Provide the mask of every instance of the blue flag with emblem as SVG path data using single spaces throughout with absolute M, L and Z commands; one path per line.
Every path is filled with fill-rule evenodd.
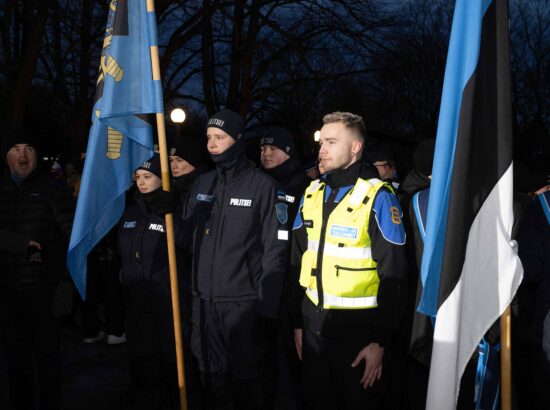
M 153 132 L 152 125 L 153 113 L 163 112 L 163 101 L 160 81 L 153 81 L 150 47 L 157 44 L 157 30 L 154 12 L 147 12 L 146 1 L 111 0 L 101 59 L 91 126 L 79 197 L 67 257 L 67 267 L 80 294 L 85 298 L 86 292 L 86 278 L 87 256 L 105 234 L 109 232 L 121 217 L 125 204 L 125 193 L 132 183 L 132 175 L 135 169 L 153 155 Z

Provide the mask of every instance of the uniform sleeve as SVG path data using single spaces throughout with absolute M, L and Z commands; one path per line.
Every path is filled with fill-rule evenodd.
M 382 189 L 375 199 L 369 222 L 369 234 L 371 239 L 372 257 L 377 263 L 377 268 L 380 281 L 378 292 L 378 305 L 376 318 L 372 334 L 373 341 L 386 345 L 390 343 L 400 324 L 403 317 L 406 302 L 407 258 L 405 246 L 406 238 L 402 220 L 402 211 L 396 197 L 387 190 Z
M 257 311 L 258 315 L 273 318 L 278 317 L 284 281 L 289 234 L 287 221 L 284 214 L 287 212 L 286 204 L 278 202 L 277 191 L 275 185 L 271 185 L 266 193 L 260 211 L 261 229 L 261 236 L 263 253 L 262 258 L 262 273 L 259 288 L 259 303 Z
M 296 217 L 293 226 L 289 273 L 290 277 L 289 296 L 289 300 L 290 318 L 293 329 L 302 328 L 301 309 L 301 303 L 305 295 L 304 290 L 299 283 L 302 256 L 307 248 L 307 232 L 303 222 L 302 208 L 304 199 L 302 197 Z

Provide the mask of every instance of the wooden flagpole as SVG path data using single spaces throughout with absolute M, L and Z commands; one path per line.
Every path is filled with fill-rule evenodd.
M 501 350 L 501 410 L 512 410 L 511 378 L 511 309 L 510 304 L 500 318 Z
M 178 382 L 180 397 L 180 410 L 187 410 L 187 396 L 185 379 L 181 325 L 181 316 L 179 300 L 179 292 L 177 272 L 175 242 L 174 234 L 173 217 L 173 213 L 167 213 L 165 217 L 168 252 L 171 293 L 177 364 Z M 156 117 L 161 164 L 162 182 L 162 188 L 166 191 L 170 191 L 169 167 L 164 117 L 164 113 L 156 113 Z M 158 47 L 159 46 L 150 46 L 152 66 L 153 80 L 161 80 Z M 147 12 L 154 12 L 154 0 L 146 0 Z

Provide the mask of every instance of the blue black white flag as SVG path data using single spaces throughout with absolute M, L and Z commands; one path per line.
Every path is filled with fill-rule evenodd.
M 153 131 L 149 114 L 163 112 L 161 81 L 153 81 L 150 46 L 157 45 L 157 31 L 155 13 L 147 11 L 145 0 L 111 0 L 110 8 L 101 59 L 94 106 L 84 169 L 67 259 L 67 266 L 81 295 L 85 298 L 87 256 L 104 235 L 117 223 L 123 213 L 125 193 L 132 183 L 132 175 L 135 169 L 153 155 Z
M 434 331 L 427 404 L 427 410 L 455 410 L 461 377 L 466 365 L 489 327 L 497 320 L 511 301 L 521 281 L 523 270 L 517 255 L 517 247 L 511 238 L 513 215 L 512 122 L 509 49 L 509 21 L 507 0 L 456 0 L 442 96 L 430 193 L 421 277 L 424 288 L 418 311 L 436 318 Z

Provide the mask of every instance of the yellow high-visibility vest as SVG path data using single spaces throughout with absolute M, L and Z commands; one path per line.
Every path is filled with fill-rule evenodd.
M 378 179 L 366 180 L 359 178 L 354 186 L 342 199 L 329 216 L 323 228 L 323 208 L 325 183 L 319 180 L 313 181 L 305 192 L 302 210 L 303 222 L 307 230 L 308 246 L 302 257 L 300 280 L 301 286 L 305 287 L 307 296 L 315 304 L 319 304 L 317 288 L 318 260 L 322 261 L 322 269 L 323 307 L 327 309 L 363 309 L 376 307 L 379 282 L 376 263 L 371 257 L 371 240 L 368 233 L 370 215 L 377 192 L 384 186 L 393 192 L 389 185 Z M 321 239 L 322 229 L 325 233 Z M 320 260 L 318 253 L 322 252 Z

